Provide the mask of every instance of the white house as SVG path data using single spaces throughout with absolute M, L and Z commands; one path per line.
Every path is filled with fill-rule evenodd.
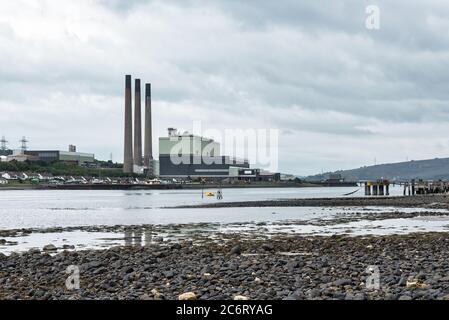
M 3 173 L 0 175 L 0 179 L 9 180 L 13 178 L 7 173 Z

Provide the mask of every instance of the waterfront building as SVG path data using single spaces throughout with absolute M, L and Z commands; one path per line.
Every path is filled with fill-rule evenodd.
M 232 172 L 236 172 L 234 168 L 250 168 L 248 160 L 229 157 L 220 154 L 220 144 L 211 139 L 187 133 L 180 134 L 173 128 L 168 128 L 168 137 L 159 137 L 159 175 L 163 178 L 196 178 L 200 177 L 205 178 L 228 178 Z

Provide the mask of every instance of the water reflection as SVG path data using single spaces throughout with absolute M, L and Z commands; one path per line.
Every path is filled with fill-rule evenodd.
M 212 203 L 218 201 L 215 197 L 201 199 L 201 190 L 174 190 L 135 192 L 115 190 L 10 190 L 1 192 L 2 202 L 0 208 L 0 229 L 29 228 L 35 228 L 95 225 L 124 225 L 209 222 L 226 222 L 260 220 L 267 219 L 267 215 L 275 211 L 279 219 L 293 218 L 304 214 L 308 214 L 309 210 L 305 208 L 296 208 L 292 211 L 287 208 L 278 208 L 267 213 L 265 209 L 259 208 L 244 208 L 237 210 L 200 209 L 190 210 L 176 210 L 161 209 L 164 207 L 205 203 Z M 223 189 L 223 195 L 226 201 L 252 201 L 274 199 L 328 197 L 336 197 L 348 192 L 353 191 L 354 187 L 324 187 L 322 188 L 268 188 L 252 189 L 248 188 L 230 189 Z M 393 188 L 392 193 L 401 194 L 401 188 Z M 319 212 L 319 208 L 314 211 Z

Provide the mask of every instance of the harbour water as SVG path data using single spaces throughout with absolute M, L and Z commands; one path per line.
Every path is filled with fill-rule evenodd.
M 364 208 L 358 207 L 344 208 L 340 207 L 322 208 L 318 207 L 246 208 L 169 209 L 164 207 L 215 202 L 220 201 L 213 197 L 201 197 L 201 190 L 127 191 L 112 190 L 108 191 L 99 191 L 82 190 L 77 191 L 57 190 L 6 190 L 0 192 L 0 230 L 23 229 L 42 229 L 56 227 L 81 227 L 80 230 L 28 234 L 11 237 L 1 237 L 7 242 L 0 246 L 0 252 L 21 251 L 51 243 L 59 247 L 64 244 L 73 245 L 77 248 L 100 248 L 124 243 L 123 234 L 111 232 L 87 232 L 82 227 L 90 226 L 121 226 L 191 224 L 209 223 L 214 232 L 250 232 L 257 223 L 265 223 L 265 232 L 273 234 L 281 232 L 295 233 L 305 235 L 326 235 L 348 233 L 355 235 L 403 233 L 421 231 L 446 231 L 449 221 L 447 216 L 417 216 L 401 219 L 400 213 L 425 211 L 425 208 Z M 325 187 L 321 188 L 253 188 L 223 189 L 225 202 L 300 198 L 341 197 L 345 194 L 360 189 L 356 187 Z M 369 214 L 390 213 L 397 213 L 397 216 L 376 220 L 369 219 Z M 402 195 L 402 187 L 392 187 L 391 196 Z M 363 196 L 362 188 L 350 197 Z
M 155 224 L 217 222 L 256 221 L 266 219 L 272 215 L 267 215 L 265 211 L 258 208 L 244 208 L 237 210 L 215 209 L 164 209 L 168 207 L 215 202 L 220 201 L 213 197 L 201 197 L 201 190 L 166 190 L 162 191 L 78 190 L 11 190 L 0 192 L 0 229 L 61 227 L 94 225 L 141 224 Z M 363 190 L 357 187 L 326 187 L 322 188 L 246 188 L 224 189 L 223 193 L 225 202 L 299 198 L 340 197 L 344 194 L 360 189 L 359 191 L 351 196 L 363 196 Z M 277 212 L 298 212 L 293 217 L 300 216 L 304 213 L 303 208 L 296 208 L 292 211 L 287 208 L 277 208 Z M 392 195 L 401 195 L 401 188 L 392 188 Z

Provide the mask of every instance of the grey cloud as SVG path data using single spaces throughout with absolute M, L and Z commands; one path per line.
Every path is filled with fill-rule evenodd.
M 143 4 L 148 3 L 148 0 L 94 0 L 96 1 L 103 6 L 104 6 L 120 13 L 126 13 L 130 11 Z
M 302 147 L 305 159 L 298 155 L 284 166 L 290 170 L 295 162 L 309 166 L 314 163 L 310 158 L 320 159 L 322 167 L 332 159 L 341 164 L 343 155 L 330 141 L 331 136 L 349 140 L 355 151 L 368 143 L 374 151 L 378 146 L 376 125 L 383 124 L 411 127 L 424 125 L 427 131 L 431 125 L 449 126 L 449 43 L 448 24 L 449 4 L 444 1 L 376 1 L 381 10 L 381 30 L 371 32 L 365 28 L 365 7 L 373 1 L 212 1 L 155 1 L 85 0 L 77 3 L 83 13 L 79 16 L 63 11 L 64 3 L 54 4 L 61 12 L 23 10 L 23 15 L 9 19 L 7 14 L 0 19 L 0 58 L 5 62 L 0 70 L 1 134 L 46 136 L 45 128 L 56 132 L 66 117 L 91 130 L 102 146 L 101 157 L 108 158 L 109 150 L 120 155 L 123 76 L 128 73 L 153 83 L 156 112 L 161 126 L 188 127 L 195 117 L 205 117 L 216 126 L 230 127 L 236 124 L 252 126 L 259 125 L 282 128 L 286 140 L 308 133 L 314 139 L 318 139 L 329 152 L 326 156 L 309 142 Z M 98 126 L 96 122 L 105 113 L 111 114 L 110 125 L 117 133 L 112 137 L 107 137 L 107 125 Z M 418 145 L 406 152 L 430 155 L 431 149 L 425 151 Z M 79 140 L 95 149 L 95 143 L 81 135 Z M 0 4 L 14 13 L 15 2 Z M 436 141 L 435 148 L 441 152 L 444 141 Z M 157 109 L 158 104 L 171 109 L 171 114 L 162 108 Z M 8 123 L 4 110 L 10 118 L 19 119 Z M 20 114 L 29 114 L 28 119 L 20 119 Z M 74 109 L 91 114 L 75 114 Z M 185 110 L 195 110 L 194 114 L 184 114 Z M 396 136 L 389 144 L 399 143 Z M 382 126 L 382 134 L 389 135 Z M 69 124 L 73 131 L 78 126 Z M 364 161 L 361 156 L 354 161 Z

